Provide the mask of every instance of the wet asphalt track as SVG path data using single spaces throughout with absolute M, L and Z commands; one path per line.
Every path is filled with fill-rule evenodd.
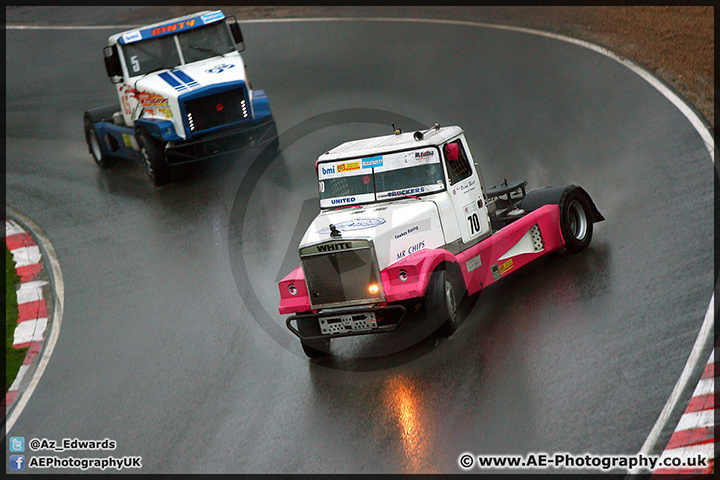
M 101 50 L 111 31 L 7 31 L 7 203 L 35 220 L 53 241 L 66 278 L 63 328 L 45 375 L 9 435 L 36 438 L 115 439 L 114 456 L 141 455 L 145 473 L 216 472 L 251 473 L 456 473 L 459 454 L 550 452 L 636 453 L 644 442 L 679 375 L 702 322 L 712 291 L 712 163 L 697 132 L 675 107 L 634 73 L 601 55 L 567 43 L 523 33 L 465 26 L 420 23 L 351 21 L 243 24 L 247 48 L 244 55 L 254 87 L 266 89 L 282 137 L 280 157 L 264 159 L 256 149 L 178 173 L 175 184 L 153 189 L 140 165 L 126 164 L 111 172 L 99 172 L 87 152 L 82 131 L 83 110 L 113 102 L 113 89 L 103 72 Z M 314 212 L 313 162 L 318 155 L 346 140 L 391 132 L 391 120 L 406 130 L 434 122 L 462 125 L 488 185 L 507 178 L 527 179 L 530 188 L 576 182 L 589 192 L 608 221 L 597 225 L 591 249 L 577 256 L 552 255 L 488 288 L 475 302 L 466 302 L 467 320 L 452 337 L 438 345 L 428 341 L 403 349 L 402 340 L 378 338 L 368 342 L 337 342 L 339 358 L 314 363 L 307 360 L 277 311 L 277 280 L 295 266 L 289 253 Z

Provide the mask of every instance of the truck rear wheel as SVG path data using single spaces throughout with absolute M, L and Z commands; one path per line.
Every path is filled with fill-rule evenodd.
M 460 321 L 458 310 L 458 289 L 452 277 L 446 269 L 434 271 L 431 277 L 426 296 L 426 311 L 429 321 L 439 325 L 435 333 L 440 336 L 449 336 L 458 328 Z
M 164 151 L 160 142 L 156 140 L 144 130 L 138 130 L 137 134 L 137 139 L 140 149 L 141 155 L 144 161 L 147 173 L 152 183 L 156 186 L 161 186 L 170 182 L 171 178 L 171 173 L 169 164 L 165 161 Z
M 101 169 L 108 169 L 114 167 L 117 163 L 117 158 L 113 156 L 104 154 L 103 151 L 99 134 L 91 117 L 86 114 L 84 120 L 84 129 L 89 151 L 95 162 Z
M 589 246 L 593 232 L 592 211 L 588 200 L 584 194 L 576 189 L 571 189 L 564 197 L 560 204 L 561 224 L 561 230 L 563 238 L 565 242 L 565 251 L 571 254 L 578 253 L 584 250 Z

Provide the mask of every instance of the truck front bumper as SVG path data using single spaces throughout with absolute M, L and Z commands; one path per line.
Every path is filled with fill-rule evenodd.
M 241 150 L 253 143 L 259 146 L 264 145 L 277 140 L 277 129 L 272 115 L 256 121 L 249 121 L 236 128 L 230 129 L 185 142 L 168 143 L 165 150 L 167 162 L 171 165 L 177 165 L 194 162 Z
M 387 306 L 369 306 L 326 309 L 316 313 L 295 315 L 287 318 L 286 325 L 288 329 L 302 340 L 328 339 L 390 332 L 395 330 L 399 327 L 406 315 L 407 311 L 403 305 L 389 305 Z M 296 322 L 297 327 L 291 323 Z

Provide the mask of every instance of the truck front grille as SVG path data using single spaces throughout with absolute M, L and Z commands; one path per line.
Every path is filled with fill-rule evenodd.
M 238 88 L 220 92 L 197 98 L 189 99 L 184 102 L 188 128 L 191 134 L 197 133 L 207 130 L 247 119 L 249 115 L 249 110 L 244 85 Z
M 373 303 L 384 301 L 384 294 L 373 246 L 369 240 L 334 240 L 302 248 L 300 254 L 311 304 L 314 309 Z M 370 290 L 373 285 L 378 287 L 376 293 Z

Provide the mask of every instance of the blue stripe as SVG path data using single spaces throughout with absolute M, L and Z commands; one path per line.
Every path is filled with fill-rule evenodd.
M 179 70 L 177 71 L 173 71 L 173 74 L 181 81 L 187 84 L 196 83 L 197 83 L 195 80 L 188 76 L 185 72 Z
M 159 76 L 174 88 L 177 89 L 180 85 L 180 83 L 168 72 L 164 72 L 159 75 Z

